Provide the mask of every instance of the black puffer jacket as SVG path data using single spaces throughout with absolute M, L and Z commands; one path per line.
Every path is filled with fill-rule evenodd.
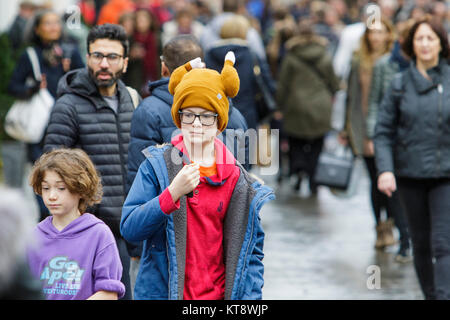
M 89 77 L 87 69 L 80 69 L 70 72 L 60 80 L 58 87 L 58 98 L 52 111 L 48 128 L 45 139 L 45 152 L 61 146 L 82 148 L 90 156 L 102 178 L 103 190 L 103 199 L 101 204 L 87 210 L 103 220 L 111 229 L 116 236 L 120 236 L 119 226 L 122 207 L 124 201 L 127 170 L 128 146 L 130 139 L 130 125 L 134 108 L 131 97 L 122 81 L 118 80 L 119 105 L 117 114 L 111 109 L 99 93 L 94 83 Z
M 400 177 L 417 178 L 437 178 L 450 177 L 450 104 L 450 67 L 445 61 L 441 61 L 439 65 L 426 71 L 432 80 L 426 79 L 417 69 L 414 62 L 401 74 L 396 75 L 395 78 L 401 76 L 401 85 L 394 79 L 380 106 L 378 113 L 374 139 L 376 162 L 379 173 L 389 171 Z

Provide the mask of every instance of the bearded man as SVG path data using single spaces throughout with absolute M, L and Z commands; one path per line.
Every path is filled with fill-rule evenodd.
M 120 235 L 119 227 L 122 206 L 126 195 L 125 190 L 127 171 L 128 146 L 130 139 L 130 126 L 134 109 L 133 100 L 129 91 L 120 78 L 127 70 L 129 45 L 125 31 L 121 26 L 108 24 L 93 27 L 87 38 L 87 68 L 77 69 L 66 74 L 60 81 L 58 85 L 57 100 L 52 111 L 45 139 L 44 152 L 61 147 L 80 148 L 87 152 L 101 176 L 103 187 L 103 199 L 101 203 L 87 210 L 105 222 L 111 229 L 115 236 L 123 267 L 122 281 L 126 287 L 125 299 L 131 299 L 129 273 L 130 257 L 128 253 L 130 247 Z

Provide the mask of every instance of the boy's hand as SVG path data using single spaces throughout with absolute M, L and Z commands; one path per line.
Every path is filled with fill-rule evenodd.
M 194 164 L 185 165 L 175 177 L 172 182 L 169 186 L 168 189 L 171 195 L 174 202 L 177 202 L 182 196 L 187 194 L 195 189 L 200 182 L 200 173 L 198 164 L 192 163 Z

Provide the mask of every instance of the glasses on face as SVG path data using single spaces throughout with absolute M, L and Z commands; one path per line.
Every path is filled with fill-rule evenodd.
M 198 117 L 201 124 L 205 126 L 210 126 L 214 124 L 218 115 L 219 114 L 208 114 L 210 113 L 204 114 L 197 114 L 190 112 L 177 111 L 179 112 L 181 122 L 185 124 L 190 124 L 194 123 L 195 119 Z
M 112 53 L 105 55 L 99 52 L 92 52 L 94 53 L 89 53 L 89 55 L 93 63 L 98 64 L 99 64 L 104 60 L 102 59 L 106 58 L 109 65 L 113 66 L 118 64 L 120 60 L 120 59 L 124 56 L 113 53 Z

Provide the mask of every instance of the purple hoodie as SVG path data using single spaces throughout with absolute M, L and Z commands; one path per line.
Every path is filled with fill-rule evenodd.
M 107 225 L 92 214 L 86 213 L 73 221 L 59 232 L 52 224 L 52 216 L 48 217 L 37 225 L 35 232 L 36 243 L 28 251 L 28 261 L 32 274 L 41 281 L 46 299 L 53 300 L 78 300 L 87 299 L 96 292 L 101 290 L 117 292 L 119 298 L 123 296 L 125 292 L 124 284 L 120 281 L 122 274 L 122 266 L 114 236 Z

